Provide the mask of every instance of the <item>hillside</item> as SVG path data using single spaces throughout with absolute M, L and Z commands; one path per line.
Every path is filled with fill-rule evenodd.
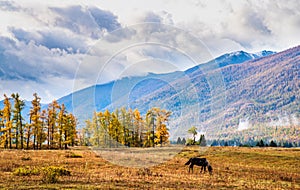
M 198 89 L 197 86 L 193 90 L 194 93 L 190 94 L 190 88 L 195 84 L 201 80 L 206 81 L 206 79 L 202 77 L 198 78 L 198 76 L 216 68 L 221 68 L 230 65 L 240 64 L 246 61 L 274 54 L 276 52 L 264 51 L 254 54 L 252 54 L 240 51 L 231 53 L 225 54 L 207 63 L 201 64 L 195 67 L 191 68 L 184 72 L 176 72 L 164 74 L 153 74 L 151 73 L 146 76 L 140 77 L 128 77 L 102 85 L 96 85 L 73 93 L 58 100 L 60 102 L 65 104 L 69 111 L 71 111 L 75 113 L 79 119 L 81 125 L 83 125 L 85 120 L 92 117 L 92 111 L 102 111 L 106 109 L 113 110 L 121 107 L 130 105 L 133 109 L 137 108 L 144 114 L 149 107 L 157 106 L 172 110 L 174 119 L 181 115 L 181 112 L 190 112 L 192 108 L 199 100 L 194 98 L 188 98 L 190 95 L 199 97 L 202 103 L 209 100 L 209 90 L 207 84 L 203 85 L 208 89 Z M 181 123 L 186 122 L 190 125 L 192 125 L 190 119 L 186 119 L 186 121 L 181 121 Z M 85 111 L 87 110 L 92 110 L 89 112 Z
M 280 53 L 244 62 L 241 64 L 229 64 L 223 67 L 211 67 L 211 65 L 201 65 L 196 69 L 188 70 L 189 79 L 196 90 L 198 97 L 193 93 L 189 93 L 179 92 L 187 95 L 188 103 L 185 103 L 187 113 L 170 124 L 172 130 L 175 137 L 185 133 L 186 135 L 187 126 L 196 125 L 200 131 L 204 132 L 212 138 L 220 138 L 228 136 L 233 137 L 242 130 L 246 130 L 249 136 L 255 136 L 272 138 L 272 134 L 265 134 L 273 131 L 272 127 L 283 127 L 299 125 L 300 108 L 300 90 L 300 76 L 299 72 L 300 68 L 300 48 L 299 46 Z M 169 91 L 167 86 L 154 92 L 152 95 L 158 97 L 156 101 L 164 102 L 169 100 L 173 97 L 165 96 L 165 93 Z M 285 131 L 284 138 L 296 137 L 299 132 L 299 126 L 292 133 Z M 170 85 L 184 86 L 189 80 L 181 78 Z M 139 104 L 148 105 L 147 99 L 139 99 Z M 178 107 L 170 107 L 169 109 L 176 112 Z M 264 130 L 268 127 L 271 127 L 270 131 Z M 172 105 L 178 105 L 177 101 Z M 283 134 L 275 134 L 279 137 Z M 199 110 L 199 114 L 195 113 Z M 285 118 L 283 123 L 282 118 Z
M 164 74 L 155 74 L 151 73 L 142 77 L 128 77 L 105 84 L 97 85 L 75 92 L 59 99 L 58 101 L 65 104 L 69 112 L 73 112 L 78 118 L 80 127 L 84 126 L 84 121 L 92 116 L 93 111 L 113 110 L 122 107 L 138 108 L 143 115 L 150 107 L 157 106 L 173 111 L 173 115 L 169 125 L 172 140 L 176 140 L 178 136 L 187 136 L 187 129 L 194 124 L 200 132 L 205 133 L 208 138 L 242 138 L 246 133 L 249 139 L 251 136 L 272 138 L 272 132 L 276 126 L 276 136 L 286 138 L 297 136 L 300 129 L 296 128 L 291 134 L 288 126 L 299 126 L 300 111 L 299 107 L 300 71 L 300 46 L 279 53 L 264 51 L 252 54 L 241 51 L 225 54 L 207 63 L 201 64 L 182 72 L 176 72 Z

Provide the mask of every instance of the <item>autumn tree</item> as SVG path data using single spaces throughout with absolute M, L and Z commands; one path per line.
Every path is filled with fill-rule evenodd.
M 196 141 L 197 129 L 194 125 L 193 128 L 192 126 L 189 130 L 188 128 L 188 133 L 192 135 L 193 137 L 192 145 L 193 144 L 194 145 Z
M 91 138 L 92 140 L 93 131 L 90 129 L 92 129 L 91 124 L 92 126 L 92 122 L 89 119 L 85 121 L 85 127 L 83 127 L 83 129 L 81 131 L 81 140 L 82 140 L 81 144 L 86 146 L 90 146 L 92 145 Z
M 102 116 L 102 128 L 104 132 L 105 142 L 104 140 L 105 144 L 104 144 L 105 146 L 109 145 L 109 147 L 112 147 L 112 136 L 114 132 L 113 127 L 111 124 L 111 113 L 108 110 L 104 111 L 104 112 Z
M 3 132 L 2 129 L 4 129 L 4 121 L 3 110 L 0 110 L 0 143 L 3 144 L 1 143 L 2 141 Z
M 41 106 L 40 102 L 41 98 L 39 97 L 38 97 L 37 93 L 33 93 L 34 99 L 31 101 L 32 105 L 30 112 L 31 118 L 31 124 L 33 132 L 33 149 L 38 149 L 39 147 L 38 145 L 42 143 L 38 141 L 41 140 L 37 137 L 42 136 L 42 134 L 43 132 L 41 124 Z
M 60 107 L 57 101 L 55 99 L 53 102 L 48 105 L 47 112 L 47 143 L 48 149 L 54 148 L 55 144 L 55 135 L 57 131 L 57 120 L 58 110 Z
M 4 107 L 2 111 L 2 117 L 4 126 L 1 130 L 2 136 L 1 140 L 1 144 L 4 145 L 4 148 L 12 148 L 12 129 L 11 112 L 11 104 L 8 97 L 4 94 Z
M 153 109 L 148 110 L 146 116 L 146 121 L 148 128 L 148 130 L 151 130 L 147 132 L 147 141 L 150 140 L 151 140 L 148 144 L 150 145 L 148 146 L 153 146 L 154 148 L 155 144 L 155 133 L 156 125 L 155 127 L 156 113 L 156 108 L 151 108 Z
M 77 123 L 76 119 L 74 115 L 70 113 L 71 114 L 66 114 L 63 120 L 64 120 L 64 124 L 62 129 L 63 131 L 63 141 L 64 149 L 67 149 L 69 144 L 69 146 L 73 146 L 75 145 L 76 133 L 76 129 Z
M 167 143 L 169 138 L 169 133 L 167 128 L 165 124 L 161 124 L 158 128 L 157 126 L 156 134 L 157 140 L 156 138 L 156 143 L 161 145 L 162 147 L 163 143 Z
M 121 143 L 128 146 L 128 137 L 129 131 L 126 126 L 127 126 L 127 122 L 126 120 L 127 116 L 127 112 L 125 108 L 123 108 L 125 107 L 121 108 L 121 112 L 119 118 L 120 118 L 120 122 L 123 129 L 122 128 L 123 133 L 123 137 Z
M 57 121 L 58 126 L 57 124 L 58 131 L 57 136 L 58 145 L 61 150 L 62 146 L 63 132 L 63 131 L 66 120 L 66 112 L 64 104 L 63 103 L 60 107 L 59 105 L 59 111 Z
M 135 137 L 134 140 L 135 140 L 134 142 L 134 146 L 138 147 L 142 146 L 143 138 L 144 122 L 142 117 L 138 109 L 135 109 L 133 112 L 133 124 L 134 128 L 133 126 L 134 136 Z
M 95 111 L 93 115 L 92 121 L 88 120 L 86 122 L 86 128 L 84 129 L 86 141 L 86 143 L 92 145 L 96 146 L 100 146 L 102 141 L 105 141 L 102 139 L 104 139 L 102 131 L 102 126 L 99 124 L 101 123 L 100 118 L 102 114 L 99 114 L 100 117 L 98 119 L 98 115 Z
M 116 109 L 115 112 L 112 113 L 112 121 L 111 123 L 114 127 L 114 134 L 115 146 L 118 147 L 120 143 L 124 145 L 124 138 L 123 133 L 124 135 L 123 128 L 119 119 L 120 115 L 119 117 L 119 111 L 120 110 Z
M 157 118 L 156 121 L 156 144 L 160 144 L 162 147 L 163 143 L 167 143 L 169 138 L 169 133 L 166 124 L 165 124 L 168 120 L 171 114 L 171 112 L 163 109 L 155 108 Z
M 42 146 L 42 143 L 46 141 L 47 139 L 47 133 L 45 131 L 47 127 L 47 112 L 46 110 L 42 110 L 41 113 L 41 118 L 40 116 L 41 124 L 41 125 L 37 134 L 37 139 L 38 139 L 37 141 L 40 148 L 41 150 Z
M 19 147 L 19 141 L 20 143 L 21 149 L 25 148 L 24 147 L 24 126 L 23 120 L 24 120 L 21 113 L 24 108 L 25 104 L 24 100 L 20 100 L 19 94 L 18 93 L 14 94 L 14 93 L 11 95 L 14 100 L 14 103 L 13 116 L 12 120 L 15 126 L 15 137 L 16 149 L 20 148 Z
M 32 134 L 32 128 L 31 119 L 32 117 L 30 112 L 29 117 L 29 123 L 26 123 L 25 126 L 26 131 L 25 129 L 26 143 L 26 149 L 29 149 L 30 147 L 30 141 Z

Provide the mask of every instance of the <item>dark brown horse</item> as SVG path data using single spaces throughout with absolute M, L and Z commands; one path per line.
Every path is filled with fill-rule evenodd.
M 206 158 L 202 158 L 194 157 L 195 158 L 190 158 L 188 162 L 186 163 L 185 164 L 185 165 L 189 165 L 189 173 L 191 169 L 193 174 L 193 167 L 194 165 L 201 166 L 201 170 L 200 172 L 201 174 L 204 168 L 204 172 L 206 172 L 206 167 L 208 167 L 208 170 L 210 174 L 212 174 L 212 170 L 213 170 L 211 165 L 209 163 Z

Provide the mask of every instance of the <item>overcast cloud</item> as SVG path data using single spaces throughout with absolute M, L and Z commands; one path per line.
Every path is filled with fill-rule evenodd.
M 300 2 L 296 0 L 271 0 L 267 1 L 251 0 L 245 1 L 227 0 L 195 0 L 181 1 L 177 0 L 147 1 L 132 0 L 125 6 L 122 0 L 106 1 L 88 1 L 78 0 L 42 2 L 37 0 L 20 1 L 0 1 L 0 92 L 8 94 L 19 92 L 24 99 L 32 99 L 32 93 L 37 92 L 42 98 L 43 102 L 48 102 L 70 93 L 75 90 L 116 79 L 125 75 L 142 75 L 148 72 L 155 72 L 159 73 L 177 70 L 183 70 L 222 54 L 234 51 L 243 50 L 250 52 L 254 52 L 266 49 L 276 51 L 280 51 L 300 44 Z M 141 23 L 153 23 L 147 25 Z M 157 24 L 163 24 L 162 28 Z M 150 67 L 153 59 L 153 67 Z

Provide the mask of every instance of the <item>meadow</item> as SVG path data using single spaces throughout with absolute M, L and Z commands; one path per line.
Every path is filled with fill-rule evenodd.
M 300 148 L 265 148 L 233 147 L 209 147 L 204 150 L 196 146 L 188 147 L 176 147 L 181 151 L 175 152 L 173 146 L 168 153 L 168 148 L 162 149 L 157 153 L 158 148 L 139 154 L 133 151 L 133 155 L 139 155 L 127 158 L 119 156 L 117 152 L 112 150 L 112 157 L 118 158 L 116 162 L 112 162 L 107 160 L 109 153 L 106 151 L 104 155 L 102 150 L 92 150 L 86 147 L 78 147 L 67 150 L 0 150 L 0 188 L 3 189 L 300 189 Z M 200 167 L 194 166 L 194 173 L 188 173 L 188 166 L 184 165 L 190 157 L 196 156 L 207 157 L 213 168 L 213 174 L 205 173 L 200 173 Z M 44 167 L 54 166 L 64 168 L 70 175 L 59 176 L 55 182 L 51 183 L 44 179 L 46 175 L 42 172 Z M 143 163 L 144 160 L 151 164 L 144 167 L 140 164 L 134 165 L 135 162 Z M 125 159 L 132 161 L 121 164 L 114 164 Z M 154 161 L 163 155 L 167 159 L 156 162 Z M 24 170 L 29 170 L 29 173 L 19 173 Z

